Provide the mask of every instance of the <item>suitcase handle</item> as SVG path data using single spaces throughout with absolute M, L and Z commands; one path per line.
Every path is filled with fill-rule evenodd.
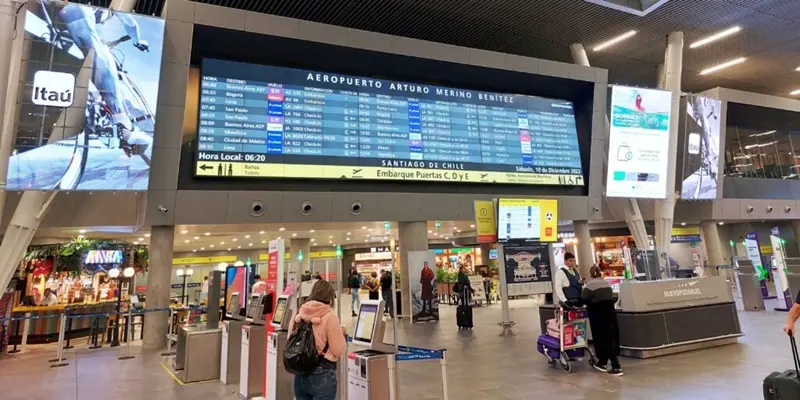
M 797 376 L 800 376 L 800 355 L 798 355 L 798 351 L 796 341 L 794 336 L 790 334 L 789 336 L 792 349 L 792 353 L 793 357 L 794 365 Z

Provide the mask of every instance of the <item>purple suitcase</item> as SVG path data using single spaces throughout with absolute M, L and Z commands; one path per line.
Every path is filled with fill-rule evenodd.
M 559 339 L 555 337 L 545 334 L 541 334 L 537 340 L 537 349 L 541 354 L 546 355 L 553 359 L 560 359 L 560 346 Z M 584 357 L 584 348 L 578 348 L 580 349 L 567 350 L 566 353 L 570 359 L 580 358 Z

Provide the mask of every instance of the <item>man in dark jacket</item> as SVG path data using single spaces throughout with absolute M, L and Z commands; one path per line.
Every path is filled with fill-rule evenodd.
M 391 272 L 387 270 L 383 270 L 382 275 L 380 280 L 381 292 L 382 298 L 383 296 L 385 306 L 384 313 L 391 316 L 392 314 L 394 296 L 392 296 L 392 276 Z
M 360 297 L 361 279 L 360 275 L 357 271 L 356 268 L 352 268 L 348 277 L 348 288 L 350 289 L 351 299 L 351 306 L 352 316 L 356 317 L 360 307 Z
M 615 376 L 623 376 L 622 369 L 618 357 L 620 351 L 619 342 L 619 331 L 613 295 L 613 290 L 608 282 L 603 277 L 602 272 L 599 267 L 593 266 L 590 270 L 591 279 L 587 282 L 582 291 L 581 298 L 587 308 L 594 346 L 598 361 L 592 366 L 599 371 L 606 372 Z M 607 370 L 607 365 L 610 360 L 612 369 Z

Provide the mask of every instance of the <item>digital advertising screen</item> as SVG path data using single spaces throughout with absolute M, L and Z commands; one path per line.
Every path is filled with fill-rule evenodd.
M 9 190 L 85 190 L 144 191 L 148 188 L 165 21 L 152 17 L 129 14 L 77 4 L 38 0 L 27 3 L 24 31 L 31 44 L 19 97 L 18 129 L 7 177 Z
M 606 194 L 609 197 L 666 199 L 667 189 L 666 184 L 668 163 L 669 131 L 672 93 L 668 91 L 619 86 L 612 86 L 610 126 Z
M 494 93 L 323 72 L 205 59 L 202 63 L 198 142 L 195 175 L 203 177 L 292 178 L 493 183 L 538 185 L 584 186 L 583 175 L 573 104 L 568 101 L 514 94 Z
M 554 199 L 509 199 L 499 198 L 498 202 L 497 223 L 498 242 L 519 241 L 529 241 L 554 242 L 558 240 L 558 202 Z
M 684 128 L 685 142 L 683 150 L 683 172 L 681 184 L 681 198 L 693 200 L 708 200 L 717 198 L 717 185 L 719 158 L 721 143 L 720 139 L 721 121 L 720 115 L 721 109 L 721 100 L 689 94 L 685 97 L 686 105 L 686 116 Z

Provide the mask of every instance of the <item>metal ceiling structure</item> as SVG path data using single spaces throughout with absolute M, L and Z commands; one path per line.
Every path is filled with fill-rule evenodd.
M 203 3 L 424 40 L 566 62 L 571 62 L 568 46 L 573 43 L 584 43 L 588 48 L 631 29 L 639 31 L 634 37 L 604 51 L 588 53 L 591 64 L 610 70 L 610 83 L 655 86 L 657 65 L 663 61 L 667 34 L 679 30 L 685 32 L 686 46 L 684 59 L 683 90 L 696 92 L 719 86 L 786 97 L 793 88 L 799 73 L 794 69 L 800 65 L 800 0 L 669 0 L 642 17 L 584 0 L 194 0 Z M 741 26 L 742 31 L 738 34 L 698 49 L 688 49 L 688 43 L 735 25 Z M 708 75 L 699 76 L 699 71 L 713 65 L 742 56 L 748 58 L 745 63 Z M 159 12 L 164 0 L 141 0 L 137 9 L 144 7 L 151 14 Z

